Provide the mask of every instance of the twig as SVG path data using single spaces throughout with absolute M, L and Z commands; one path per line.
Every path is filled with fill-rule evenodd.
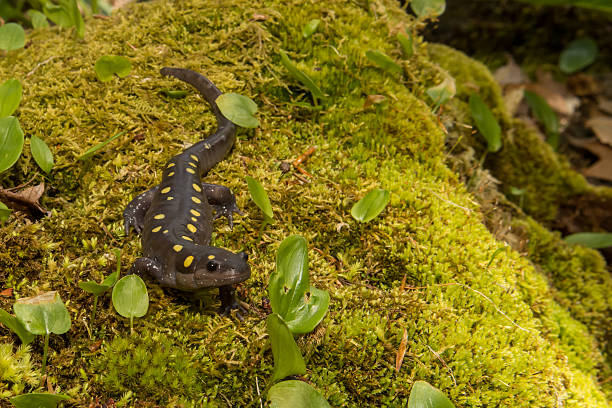
M 47 63 L 56 58 L 57 58 L 57 56 L 53 56 L 37 64 L 30 72 L 26 74 L 26 78 L 30 76 L 41 66 Z
M 449 372 L 453 380 L 455 387 L 457 384 L 452 371 L 450 368 L 436 351 L 433 350 L 430 346 L 426 344 L 429 349 L 447 369 Z
M 260 387 L 259 389 L 258 379 L 257 375 L 255 376 L 256 382 L 256 388 L 257 392 L 260 402 L 260 407 L 263 408 L 263 402 L 261 398 Z
M 462 209 L 465 211 L 469 213 L 473 211 L 472 210 L 468 208 L 447 200 L 440 196 L 436 193 L 432 191 L 432 194 L 441 200 L 447 203 Z

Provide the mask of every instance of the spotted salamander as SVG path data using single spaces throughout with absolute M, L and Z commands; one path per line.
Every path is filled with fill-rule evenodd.
M 191 85 L 199 91 L 211 106 L 218 124 L 217 130 L 204 140 L 197 143 L 172 158 L 166 163 L 160 184 L 134 198 L 123 212 L 126 235 L 132 227 L 138 233 L 142 233 L 142 247 L 144 256 L 137 259 L 130 270 L 131 273 L 151 275 L 163 286 L 191 292 L 210 287 L 219 287 L 221 302 L 220 314 L 227 314 L 233 309 L 241 309 L 234 295 L 233 285 L 250 278 L 250 268 L 247 262 L 247 254 L 243 252 L 235 253 L 210 245 L 213 228 L 213 220 L 220 216 L 226 216 L 231 229 L 233 225 L 233 213 L 240 213 L 233 194 L 227 187 L 202 182 L 200 178 L 225 157 L 235 142 L 236 126 L 222 115 L 215 101 L 222 93 L 209 79 L 193 71 L 179 68 L 162 68 L 161 74 L 175 77 Z

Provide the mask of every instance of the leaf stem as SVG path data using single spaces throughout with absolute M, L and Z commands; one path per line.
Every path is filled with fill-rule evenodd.
M 92 331 L 93 329 L 93 325 L 95 318 L 97 308 L 98 296 L 94 295 L 94 300 L 93 304 L 91 320 L 90 324 L 92 325 Z
M 41 376 L 44 376 L 45 372 L 47 359 L 48 355 L 49 339 L 49 333 L 46 333 L 44 339 L 43 359 L 42 362 Z
M 133 316 L 130 316 L 130 334 L 133 335 Z

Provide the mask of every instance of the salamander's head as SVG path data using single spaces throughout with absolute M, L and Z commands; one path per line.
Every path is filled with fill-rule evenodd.
M 200 287 L 216 287 L 234 284 L 242 282 L 246 280 L 250 277 L 250 268 L 247 262 L 248 256 L 245 252 L 234 253 L 221 248 L 211 247 L 205 247 L 197 260 L 194 270 L 194 279 L 196 284 Z

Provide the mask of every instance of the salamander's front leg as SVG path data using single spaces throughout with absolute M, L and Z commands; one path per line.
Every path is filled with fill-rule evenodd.
M 123 212 L 124 220 L 124 226 L 126 235 L 129 235 L 132 226 L 138 235 L 142 231 L 144 224 L 144 217 L 150 206 L 154 196 L 159 187 L 157 186 L 142 193 L 130 201 Z
M 163 286 L 172 286 L 176 283 L 167 277 L 164 277 L 162 266 L 158 262 L 153 259 L 145 257 L 141 257 L 136 259 L 136 260 L 130 269 L 129 274 L 145 275 L 149 275 L 154 278 Z
M 206 183 L 202 183 L 202 187 L 207 198 L 208 203 L 212 206 L 215 211 L 214 220 L 224 215 L 228 220 L 229 227 L 233 229 L 233 213 L 243 214 L 239 209 L 236 204 L 235 196 L 234 195 L 229 188 L 219 185 Z
M 221 302 L 221 306 L 218 311 L 220 315 L 225 316 L 230 315 L 232 310 L 237 310 L 236 315 L 237 318 L 242 321 L 244 319 L 240 312 L 244 313 L 248 312 L 237 300 L 235 296 L 235 289 L 231 285 L 219 287 L 219 291 Z

